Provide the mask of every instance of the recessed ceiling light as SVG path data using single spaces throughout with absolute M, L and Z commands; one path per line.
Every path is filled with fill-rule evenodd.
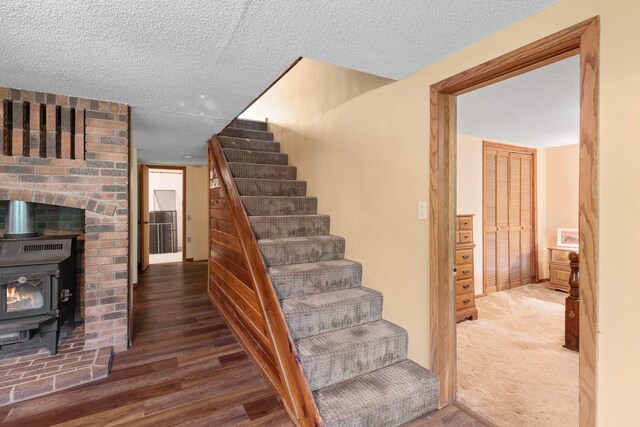
M 191 159 L 194 157 L 191 155 L 184 155 L 183 158 L 186 159 Z

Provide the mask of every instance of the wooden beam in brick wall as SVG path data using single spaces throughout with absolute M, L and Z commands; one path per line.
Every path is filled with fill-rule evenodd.
M 25 151 L 25 146 L 28 146 L 29 118 L 28 103 L 18 102 L 12 102 L 12 139 L 10 151 L 7 155 L 18 156 L 23 156 Z
M 4 99 L 1 104 L 0 110 L 2 129 L 1 127 L 2 137 L 2 153 L 6 156 L 11 155 L 11 147 L 12 143 L 13 109 L 11 100 Z

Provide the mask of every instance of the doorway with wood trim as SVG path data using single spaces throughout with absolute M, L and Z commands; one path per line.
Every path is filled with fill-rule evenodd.
M 151 264 L 183 262 L 186 258 L 186 166 L 168 166 L 142 165 L 140 178 L 141 192 L 140 208 L 141 216 L 141 268 L 143 272 Z
M 583 426 L 595 426 L 596 331 L 598 234 L 597 176 L 598 118 L 599 20 L 595 17 L 475 67 L 457 74 L 431 86 L 430 132 L 430 267 L 431 369 L 440 379 L 440 402 L 442 406 L 456 402 L 456 325 L 455 321 L 456 299 L 455 266 L 456 182 L 456 134 L 457 96 L 471 91 L 576 55 L 580 55 L 580 135 L 579 200 L 580 300 L 578 316 L 579 322 L 579 424 Z

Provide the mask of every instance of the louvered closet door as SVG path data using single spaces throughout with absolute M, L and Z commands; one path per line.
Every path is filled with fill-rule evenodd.
M 520 237 L 521 231 L 521 156 L 513 153 L 509 153 L 509 162 L 510 166 L 509 177 L 509 243 L 509 288 L 516 286 L 522 285 L 521 264 L 521 241 Z
M 483 242 L 484 260 L 484 276 L 485 292 L 492 292 L 496 290 L 497 280 L 497 262 L 496 258 L 497 240 L 497 235 L 496 231 L 497 223 L 497 154 L 495 150 L 484 149 L 484 186 L 483 190 L 484 198 L 484 210 L 483 214 L 484 222 L 484 238 Z
M 497 290 L 509 289 L 510 285 L 509 276 L 509 209 L 508 198 L 505 192 L 508 188 L 509 180 L 509 152 L 494 150 L 485 150 L 485 160 L 484 197 L 485 201 L 484 218 L 485 225 L 484 248 L 485 272 L 484 277 L 486 290 L 490 292 Z
M 484 267 L 485 292 L 506 290 L 519 285 L 531 283 L 533 274 L 532 263 L 533 247 L 533 155 L 485 148 L 484 155 Z
M 533 156 L 529 154 L 527 155 L 520 155 L 521 186 L 520 197 L 521 212 L 520 223 L 521 227 L 520 238 L 521 251 L 520 249 L 521 284 L 527 284 L 531 283 L 535 280 L 533 266 L 534 245 L 533 232 L 533 214 L 534 210 L 533 195 Z
M 498 291 L 505 290 L 510 288 L 509 265 L 509 258 L 510 254 L 509 247 L 509 199 L 507 193 L 509 185 L 509 159 L 508 152 L 501 151 L 497 151 L 496 158 L 496 239 L 496 286 Z

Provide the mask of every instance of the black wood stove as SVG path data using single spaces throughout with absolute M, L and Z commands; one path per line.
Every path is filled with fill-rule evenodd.
M 8 204 L 4 239 L 0 239 L 0 346 L 29 341 L 35 332 L 39 333 L 44 344 L 52 355 L 56 354 L 60 328 L 67 320 L 74 321 L 76 302 L 76 236 L 38 236 L 35 230 L 35 206 L 24 202 L 12 202 Z

